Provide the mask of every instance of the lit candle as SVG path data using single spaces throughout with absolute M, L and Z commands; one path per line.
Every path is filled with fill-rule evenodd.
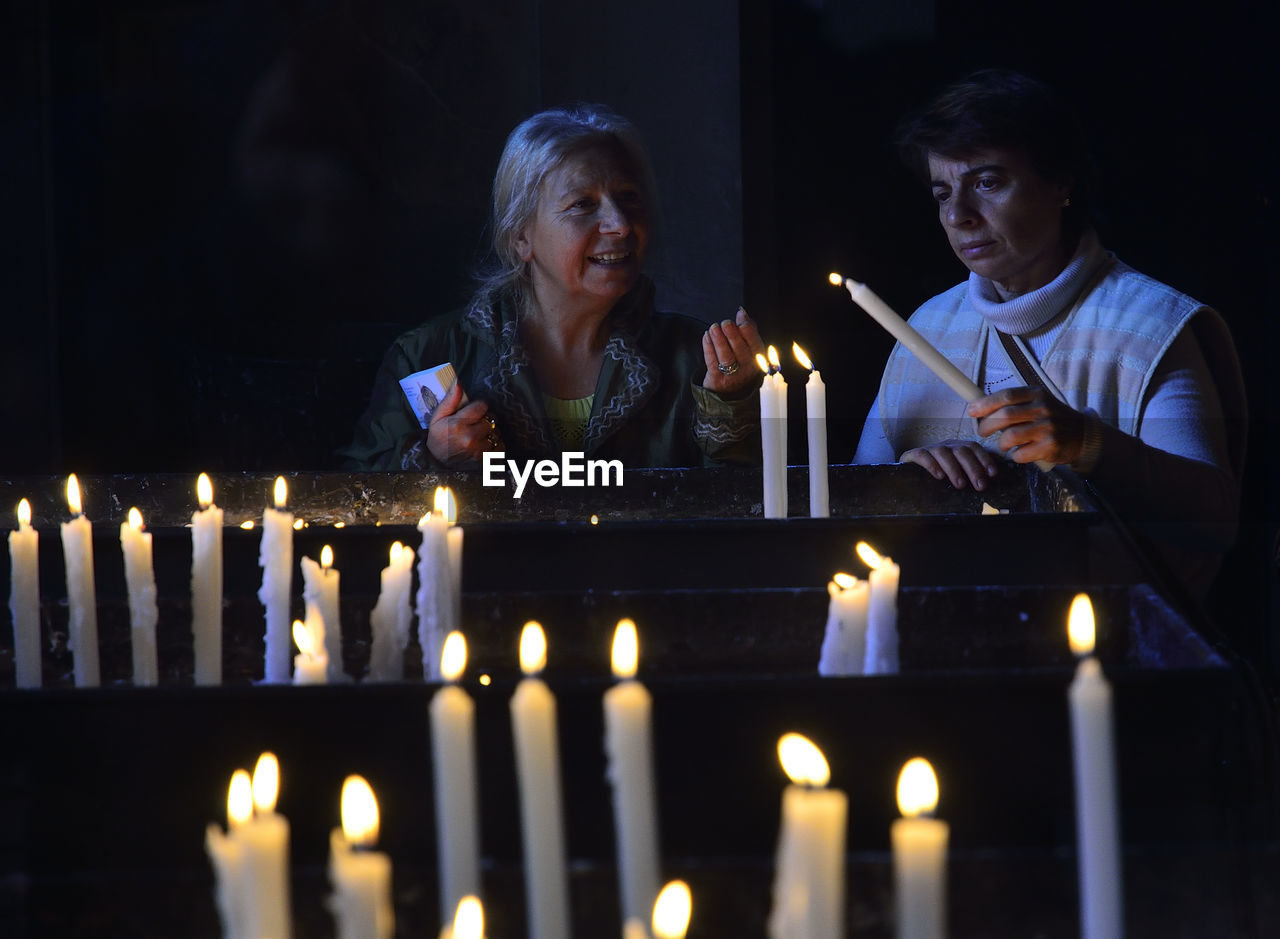
M 783 792 L 781 828 L 773 892 L 773 904 L 768 924 L 770 939 L 834 939 L 844 935 L 844 863 L 848 802 L 845 792 L 824 788 L 829 780 L 829 767 L 819 748 L 803 736 L 789 732 L 778 741 L 778 756 L 791 783 Z
M 404 678 L 403 653 L 408 644 L 412 619 L 410 600 L 413 552 L 397 541 L 392 544 L 389 554 L 389 564 L 381 572 L 380 591 L 377 603 L 370 615 L 371 639 L 369 679 L 376 681 L 395 681 Z
M 212 487 L 208 474 L 200 473 L 197 482 L 197 496 L 200 507 L 192 516 L 192 559 L 191 580 L 192 602 L 192 625 L 194 645 L 194 678 L 197 685 L 219 685 L 222 679 L 223 525 L 223 510 L 214 504 Z
M 287 501 L 287 486 L 283 477 L 277 477 L 274 486 L 274 508 L 265 508 L 259 562 L 263 570 L 263 579 L 258 595 L 266 612 L 264 681 L 271 683 L 287 683 L 290 679 L 289 671 L 290 597 L 291 593 L 294 519 L 293 514 L 283 510 Z
M 692 906 L 691 892 L 687 884 L 680 880 L 674 880 L 667 883 L 659 893 L 654 905 L 652 915 L 652 926 L 655 939 L 685 939 L 691 918 Z
M 1094 655 L 1095 623 L 1091 603 L 1084 593 L 1073 598 L 1068 618 L 1068 631 L 1071 650 L 1081 658 L 1068 693 L 1072 732 L 1077 830 L 1078 874 L 1080 892 L 1082 935 L 1085 939 L 1110 939 L 1123 935 L 1122 872 L 1121 868 L 1111 690 Z
M 629 619 L 621 619 L 616 626 L 612 649 L 612 671 L 618 682 L 604 694 L 605 748 L 608 759 L 607 775 L 612 785 L 617 858 L 623 921 L 634 918 L 643 921 L 650 915 L 659 885 L 659 853 L 651 723 L 652 700 L 648 690 L 634 678 L 638 663 L 638 640 L 635 623 Z
M 131 624 L 131 638 L 134 686 L 155 686 L 158 681 L 158 670 L 156 646 L 156 626 L 158 615 L 152 548 L 152 534 L 143 531 L 143 519 L 137 507 L 129 509 L 128 520 L 120 525 L 120 539 L 123 553 Z
M 869 582 L 841 572 L 835 574 L 828 584 L 829 602 L 828 614 L 819 662 L 819 673 L 824 676 L 861 675 L 865 669 L 869 589 Z
M 520 799 L 527 898 L 529 939 L 566 939 L 569 935 L 568 897 L 555 699 L 546 684 L 536 676 L 546 664 L 546 640 L 541 625 L 532 621 L 524 626 L 520 640 L 520 664 L 526 677 L 520 681 L 510 703 Z
M 901 939 L 942 939 L 946 934 L 946 858 L 949 830 L 947 823 L 931 817 L 938 803 L 938 783 L 931 765 L 922 758 L 913 758 L 902 767 L 897 786 L 897 801 L 902 817 L 892 822 L 891 833 L 896 898 L 897 936 Z
M 326 656 L 329 682 L 339 682 L 347 679 L 343 668 L 341 626 L 339 616 L 340 574 L 333 566 L 333 551 L 329 545 L 323 545 L 319 565 L 310 557 L 303 557 L 299 563 L 304 582 L 303 596 L 308 612 L 314 607 L 318 610 L 323 626 L 324 651 Z
M 252 778 L 252 798 L 254 813 L 252 820 L 236 828 L 233 835 L 243 844 L 245 861 L 245 886 L 244 905 L 246 929 L 244 935 L 248 936 L 288 938 L 291 934 L 291 922 L 289 892 L 289 822 L 274 810 L 279 792 L 279 764 L 274 754 L 265 751 L 257 761 Z
M 826 406 L 825 386 L 820 374 L 802 348 L 793 342 L 793 354 L 802 367 L 809 370 L 809 377 L 806 384 L 806 409 L 809 467 L 809 496 L 811 517 L 830 517 L 829 499 Z
M 240 769 L 234 772 L 229 786 L 227 801 L 228 833 L 224 834 L 216 823 L 209 823 L 206 833 L 206 851 L 214 869 L 216 882 L 215 899 L 223 927 L 223 935 L 231 939 L 248 936 L 246 917 L 246 893 L 249 888 L 245 846 L 236 836 L 236 831 L 250 822 L 253 808 L 251 779 L 247 771 Z
M 453 503 L 452 493 L 446 486 L 435 489 L 433 511 L 422 516 L 418 528 L 423 537 L 419 550 L 419 587 L 417 595 L 417 611 L 419 627 L 419 640 L 422 651 L 424 679 L 440 681 L 440 655 L 445 637 L 456 625 L 453 621 L 453 581 L 449 553 L 450 508 Z
M 458 902 L 452 922 L 444 927 L 439 935 L 440 939 L 484 939 L 484 919 L 483 906 L 477 896 L 465 896 Z
M 330 841 L 329 876 L 334 892 L 328 903 L 335 918 L 337 939 L 390 939 L 394 930 L 394 915 L 391 900 L 391 862 L 386 854 L 372 850 L 379 832 L 379 816 L 376 798 L 368 782 L 359 775 L 350 775 L 344 782 L 341 794 L 341 828 L 332 829 Z
M 434 780 L 441 911 L 453 910 L 464 897 L 480 893 L 476 755 L 474 730 L 475 708 L 472 698 L 456 684 L 465 669 L 467 652 L 465 638 L 455 630 L 446 638 L 441 657 L 441 671 L 447 683 L 436 692 L 429 705 Z
M 60 525 L 65 564 L 69 611 L 69 625 L 68 646 L 74 657 L 74 682 L 77 687 L 97 687 L 100 683 L 100 679 L 95 580 L 91 522 L 82 515 L 81 496 L 77 478 L 73 473 L 68 480 L 66 488 L 68 504 L 75 518 Z
M 856 553 L 870 568 L 869 608 L 867 614 L 866 645 L 864 673 L 869 674 L 897 673 L 899 667 L 899 646 L 897 624 L 897 599 L 901 569 L 887 556 L 882 557 L 867 542 L 857 542 Z
M 324 643 L 324 626 L 322 617 L 315 607 L 308 609 L 306 621 L 294 620 L 292 626 L 292 637 L 300 652 L 294 659 L 293 685 L 327 684 L 328 680 L 328 658 Z
M 947 359 L 910 325 L 864 284 L 860 283 L 833 272 L 828 277 L 833 286 L 845 286 L 854 302 L 862 308 L 899 342 L 915 355 L 933 373 L 967 403 L 983 397 L 983 393 L 974 382 Z
M 765 374 L 760 391 L 763 479 L 763 512 L 765 518 L 785 518 L 787 514 L 787 414 L 786 383 L 782 376 L 776 348 L 769 346 L 768 357 L 756 354 L 756 362 Z
M 8 539 L 11 567 L 11 589 L 9 603 L 14 633 L 16 687 L 21 688 L 38 688 L 42 685 L 41 661 L 38 544 L 38 532 L 30 525 L 31 509 L 27 498 L 22 498 L 17 507 L 18 529 L 9 533 Z

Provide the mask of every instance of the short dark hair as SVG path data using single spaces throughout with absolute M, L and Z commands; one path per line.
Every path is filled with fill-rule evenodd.
M 912 171 L 927 182 L 929 153 L 957 159 L 985 149 L 1005 149 L 1023 152 L 1033 167 L 1046 181 L 1071 183 L 1070 204 L 1063 212 L 1063 227 L 1077 235 L 1092 224 L 1094 203 L 1094 168 L 1081 123 L 1066 97 L 1048 84 L 1014 71 L 1003 69 L 985 69 L 973 73 L 943 89 L 928 105 L 907 117 L 897 128 L 896 141 L 901 157 Z

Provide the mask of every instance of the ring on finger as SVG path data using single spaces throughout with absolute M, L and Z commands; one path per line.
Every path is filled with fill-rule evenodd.
M 717 363 L 717 368 L 720 373 L 726 376 L 732 375 L 738 371 L 740 367 L 739 363 L 735 360 L 729 363 Z

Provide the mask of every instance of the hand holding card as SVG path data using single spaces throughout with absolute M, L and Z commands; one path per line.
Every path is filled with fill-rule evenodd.
M 457 381 L 455 370 L 451 363 L 446 363 L 414 373 L 401 379 L 399 383 L 414 414 L 423 430 L 428 427 L 431 414 Z M 467 398 L 464 391 L 461 404 L 467 403 Z

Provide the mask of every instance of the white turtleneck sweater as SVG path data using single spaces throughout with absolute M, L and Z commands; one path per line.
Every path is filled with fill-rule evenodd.
M 1158 364 L 1143 404 L 1138 438 L 1102 423 L 1102 453 L 1089 474 L 1122 513 L 1136 519 L 1166 519 L 1186 512 L 1170 512 L 1170 506 L 1184 507 L 1194 501 L 1196 518 L 1183 532 L 1161 532 L 1161 541 L 1178 543 L 1176 550 L 1205 555 L 1202 563 L 1170 559 L 1193 578 L 1197 592 L 1206 588 L 1216 566 L 1216 557 L 1234 541 L 1238 504 L 1238 486 L 1231 464 L 1222 406 L 1212 374 L 1193 330 L 1183 329 Z M 1046 354 L 1078 298 L 1113 261 L 1091 231 L 1083 237 L 1074 256 L 1054 280 L 1038 289 L 1002 302 L 992 282 L 970 273 L 967 300 L 992 327 L 1021 338 L 1037 362 Z M 992 331 L 977 380 L 987 394 L 1027 384 Z M 885 435 L 878 395 L 864 426 L 853 463 L 894 463 L 899 459 Z

